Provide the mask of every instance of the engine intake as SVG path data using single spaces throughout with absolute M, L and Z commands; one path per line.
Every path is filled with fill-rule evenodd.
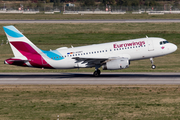
M 111 70 L 124 69 L 129 67 L 129 62 L 128 58 L 118 58 L 120 59 L 115 59 L 107 62 L 106 64 L 102 66 L 103 70 Z

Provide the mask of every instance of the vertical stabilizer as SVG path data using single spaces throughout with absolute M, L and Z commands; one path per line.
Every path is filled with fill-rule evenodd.
M 28 39 L 18 30 L 13 26 L 5 26 L 3 27 L 6 34 L 8 40 L 10 44 L 12 50 L 15 57 L 22 57 L 28 55 L 28 53 L 36 54 L 41 52 L 39 48 L 38 48 Z
M 26 66 L 41 67 L 52 68 L 46 61 L 42 56 L 42 51 L 37 47 L 28 39 L 18 30 L 13 26 L 5 26 L 3 27 L 12 50 L 15 57 L 13 58 L 8 59 L 3 63 L 8 64 L 15 65 Z

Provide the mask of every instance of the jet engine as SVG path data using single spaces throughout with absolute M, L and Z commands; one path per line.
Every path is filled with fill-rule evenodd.
M 129 62 L 128 58 L 121 58 L 117 59 L 114 59 L 107 62 L 106 63 L 105 65 L 102 65 L 103 70 L 111 70 L 124 69 L 129 67 Z

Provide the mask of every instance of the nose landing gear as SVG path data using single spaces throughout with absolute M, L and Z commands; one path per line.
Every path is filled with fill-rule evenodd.
M 156 67 L 154 64 L 153 58 L 150 58 L 151 64 L 152 64 L 151 68 L 153 69 L 157 68 Z

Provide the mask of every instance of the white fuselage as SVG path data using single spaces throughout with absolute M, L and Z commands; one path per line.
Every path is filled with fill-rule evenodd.
M 121 57 L 128 58 L 130 61 L 135 60 L 150 58 L 161 56 L 172 53 L 173 52 L 177 49 L 177 46 L 171 43 L 160 44 L 160 42 L 165 41 L 167 40 L 160 38 L 151 37 L 147 38 L 144 38 L 129 40 L 113 42 L 107 43 L 90 45 L 86 46 L 70 48 L 66 48 L 62 49 L 60 48 L 54 51 L 58 51 L 63 56 L 54 56 L 50 58 L 46 56 L 46 55 L 42 53 L 43 58 L 47 61 L 48 64 L 57 69 L 77 68 L 78 67 L 95 67 L 93 66 L 88 66 L 85 61 L 81 62 L 77 62 L 77 60 L 73 58 L 75 58 L 92 59 L 105 59 Z M 55 60 L 56 57 L 61 57 L 64 59 L 59 60 Z

